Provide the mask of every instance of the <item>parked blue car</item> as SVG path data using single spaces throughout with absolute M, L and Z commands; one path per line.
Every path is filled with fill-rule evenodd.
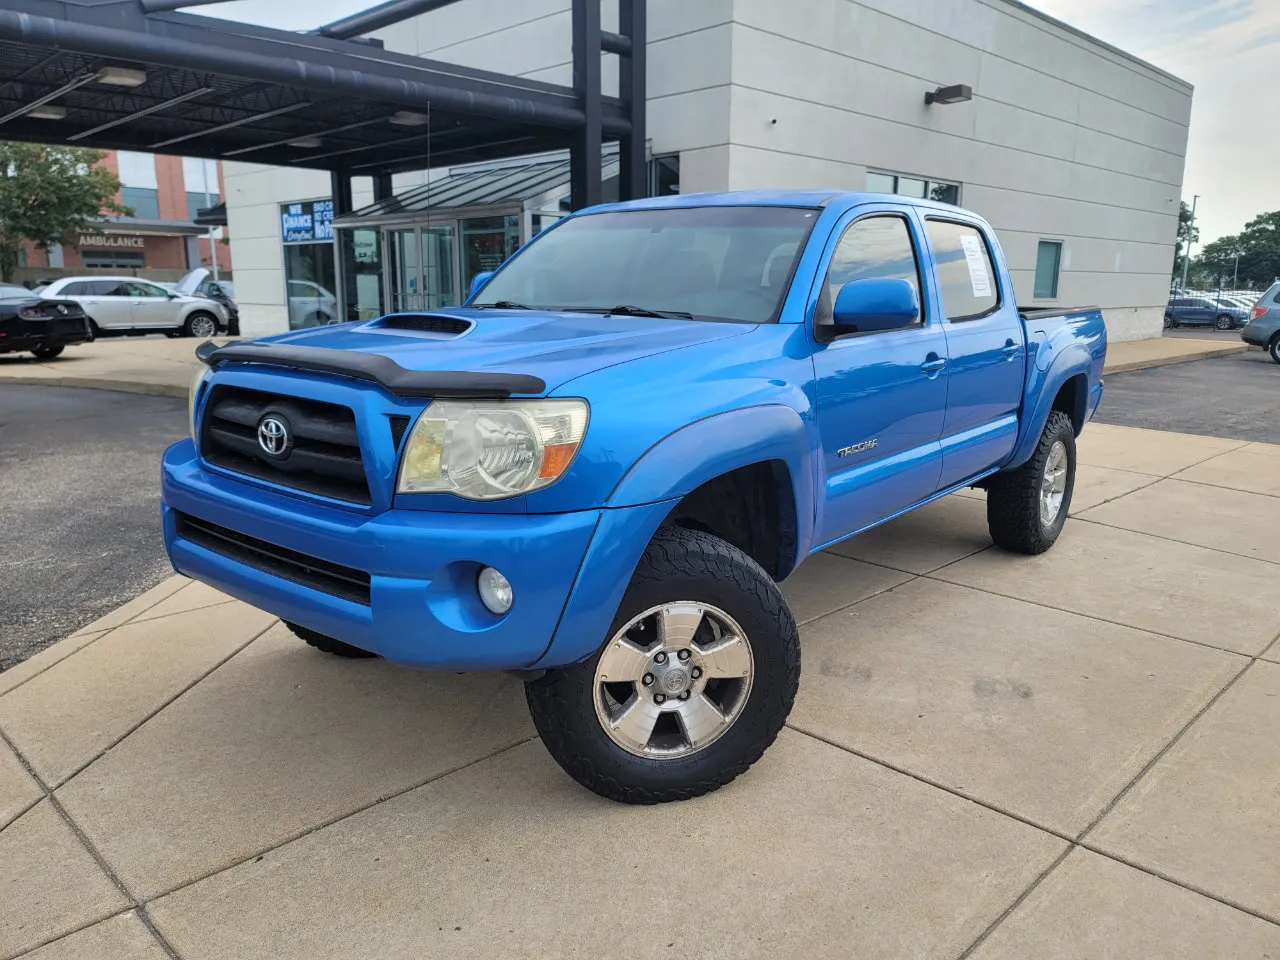
M 1052 547 L 1069 513 L 1076 468 L 1075 440 L 1101 399 L 1107 331 L 1097 308 L 1018 311 L 1003 254 L 990 227 L 978 216 L 932 201 L 826 191 L 692 195 L 594 207 L 565 218 L 476 284 L 466 306 L 308 330 L 197 351 L 207 365 L 191 388 L 191 437 L 170 447 L 162 460 L 164 538 L 175 569 L 283 618 L 300 638 L 326 652 L 450 670 L 520 670 L 535 724 L 551 754 L 573 778 L 605 797 L 639 804 L 684 799 L 718 788 L 746 770 L 774 740 L 791 709 L 801 671 L 798 629 L 778 587 L 809 555 L 967 485 L 987 489 L 990 536 L 1001 548 L 1032 555 Z
M 1218 297 L 1186 295 L 1172 297 L 1167 304 L 1164 320 L 1164 328 L 1176 328 L 1182 326 L 1213 326 L 1221 330 L 1235 329 L 1249 323 L 1250 308 L 1232 300 Z

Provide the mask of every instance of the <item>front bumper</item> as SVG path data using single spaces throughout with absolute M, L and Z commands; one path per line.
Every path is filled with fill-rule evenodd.
M 190 439 L 171 445 L 161 462 L 165 546 L 175 570 L 288 620 L 404 664 L 454 670 L 511 669 L 532 665 L 544 657 L 554 638 L 588 547 L 604 515 L 628 512 L 594 510 L 548 515 L 440 512 L 394 509 L 371 515 L 332 507 L 244 483 L 203 468 Z M 179 535 L 176 511 L 310 557 L 369 573 L 369 604 L 346 599 L 231 558 Z M 479 602 L 475 577 L 484 565 L 495 567 L 511 581 L 516 599 L 511 612 L 495 617 Z M 608 575 L 628 580 L 630 568 Z M 604 525 L 610 528 L 621 517 L 612 517 Z M 614 611 L 604 611 L 605 626 Z

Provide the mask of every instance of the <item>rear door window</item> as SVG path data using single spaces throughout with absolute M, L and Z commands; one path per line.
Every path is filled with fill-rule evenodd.
M 999 284 L 990 247 L 982 233 L 974 226 L 952 221 L 929 219 L 926 226 L 935 257 L 937 278 L 941 291 L 944 310 L 948 321 L 955 322 L 980 318 L 996 310 L 1000 302 Z

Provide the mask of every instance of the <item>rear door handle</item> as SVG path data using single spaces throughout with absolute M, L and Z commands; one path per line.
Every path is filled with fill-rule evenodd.
M 932 358 L 923 363 L 920 368 L 923 372 L 932 374 L 942 370 L 947 366 L 947 359 L 931 355 Z
M 1021 346 L 1010 339 L 1006 343 L 1002 350 L 1003 354 L 1008 358 L 1012 358 L 1014 356 L 1021 350 Z

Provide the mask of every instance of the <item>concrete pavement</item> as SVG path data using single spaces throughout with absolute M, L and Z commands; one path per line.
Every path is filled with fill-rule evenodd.
M 954 496 L 811 559 L 785 587 L 803 635 L 804 674 L 790 725 L 760 763 L 728 788 L 688 803 L 633 809 L 594 798 L 563 775 L 534 738 L 518 682 L 503 675 L 436 675 L 317 654 L 269 616 L 177 576 L 0 677 L 0 957 L 227 958 L 610 957 L 1177 958 L 1280 957 L 1280 836 L 1274 828 L 1280 776 L 1280 608 L 1273 602 L 1280 563 L 1280 497 L 1265 480 L 1280 469 L 1280 447 L 1092 424 L 1082 438 L 1075 514 L 1054 551 L 1035 559 L 1002 554 L 989 546 L 980 492 Z
M 53 361 L 39 361 L 29 355 L 0 355 L 0 383 L 34 383 L 52 386 L 86 387 L 185 398 L 197 363 L 193 353 L 198 341 L 184 338 L 149 337 L 109 338 L 72 348 Z M 1162 338 L 1109 344 L 1106 373 L 1135 370 L 1239 353 L 1249 348 L 1237 338 L 1236 342 L 1166 336 Z

